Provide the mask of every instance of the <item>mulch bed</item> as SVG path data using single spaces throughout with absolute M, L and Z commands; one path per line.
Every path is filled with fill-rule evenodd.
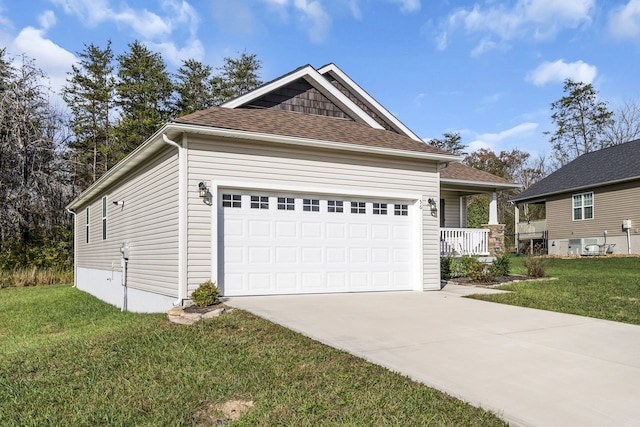
M 470 278 L 462 277 L 452 278 L 446 281 L 449 284 L 464 285 L 469 286 L 492 287 L 510 283 L 522 281 L 527 280 L 532 280 L 533 278 L 527 276 L 517 275 L 510 275 L 508 276 L 504 276 L 496 277 L 490 282 L 476 282 L 469 279 Z

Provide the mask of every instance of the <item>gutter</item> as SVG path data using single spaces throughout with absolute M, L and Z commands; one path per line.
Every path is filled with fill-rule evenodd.
M 178 290 L 177 300 L 172 305 L 180 307 L 187 298 L 187 253 L 188 249 L 187 234 L 187 221 L 188 209 L 187 205 L 188 201 L 187 195 L 188 189 L 188 179 L 187 148 L 184 140 L 182 145 L 168 138 L 166 133 L 162 133 L 162 138 L 164 142 L 178 149 L 178 162 L 179 166 L 178 171 L 178 189 L 179 193 L 178 208 Z

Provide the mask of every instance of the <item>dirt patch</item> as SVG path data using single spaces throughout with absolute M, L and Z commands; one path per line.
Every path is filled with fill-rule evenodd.
M 220 404 L 215 404 L 207 403 L 200 409 L 193 414 L 195 425 L 200 427 L 215 426 L 222 425 L 226 423 L 236 421 L 245 414 L 254 409 L 254 401 L 234 400 Z

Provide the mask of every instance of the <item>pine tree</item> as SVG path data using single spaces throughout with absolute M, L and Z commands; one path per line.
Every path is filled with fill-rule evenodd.
M 176 81 L 174 83 L 176 96 L 175 107 L 175 116 L 178 117 L 208 108 L 214 105 L 212 82 L 212 74 L 213 68 L 193 59 L 189 59 L 184 61 L 175 76 Z
M 93 44 L 86 45 L 83 51 L 78 53 L 80 60 L 79 65 L 73 65 L 66 85 L 63 89 L 63 98 L 71 111 L 71 124 L 75 137 L 69 145 L 78 186 L 83 189 L 98 179 L 114 162 L 111 152 L 111 137 L 112 129 L 110 115 L 114 107 L 115 80 L 113 76 L 113 53 L 110 40 L 105 49 L 101 49 Z
M 211 83 L 213 88 L 215 103 L 222 103 L 253 90 L 262 84 L 262 82 L 259 77 L 259 72 L 263 63 L 257 59 L 257 54 L 248 54 L 244 52 L 236 59 L 229 57 L 224 57 L 224 65 L 216 70 L 220 72 L 213 78 Z
M 118 146 L 117 157 L 121 159 L 134 150 L 156 131 L 170 116 L 173 85 L 161 54 L 149 51 L 139 40 L 129 44 L 129 51 L 117 57 L 119 66 L 116 86 L 117 104 L 121 111 L 120 121 L 114 130 Z

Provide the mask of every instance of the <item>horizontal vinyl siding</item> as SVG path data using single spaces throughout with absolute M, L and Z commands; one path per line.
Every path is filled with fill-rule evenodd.
M 288 146 L 226 141 L 204 141 L 191 136 L 189 142 L 189 293 L 201 282 L 210 278 L 212 247 L 202 239 L 203 235 L 211 236 L 212 207 L 205 205 L 196 193 L 199 181 L 206 181 L 209 186 L 212 180 L 223 181 L 247 181 L 286 186 L 305 186 L 314 191 L 324 187 L 336 190 L 367 192 L 411 193 L 422 196 L 424 206 L 428 198 L 438 196 L 438 182 L 435 162 L 412 159 L 396 159 L 387 157 L 362 155 L 336 151 L 332 152 Z M 438 219 L 424 211 L 423 232 L 425 237 L 423 254 L 425 260 L 424 283 L 439 283 Z
M 90 202 L 91 216 L 91 242 L 85 245 L 84 230 L 84 207 L 78 210 L 77 216 L 76 237 L 78 244 L 78 267 L 120 271 L 120 247 L 123 242 L 129 242 L 128 287 L 153 292 L 169 296 L 177 296 L 178 266 L 178 172 L 177 149 L 168 147 L 149 160 L 125 181 L 115 185 L 106 192 Z M 107 209 L 107 240 L 102 241 L 102 198 L 105 194 L 108 198 Z M 124 207 L 112 205 L 114 201 L 124 201 Z
M 440 194 L 441 199 L 444 199 L 445 203 L 445 227 L 450 228 L 454 228 L 465 227 L 460 225 L 460 195 L 458 192 L 442 190 Z M 438 210 L 440 207 L 438 205 Z
M 589 191 L 582 191 L 555 197 L 547 199 L 546 211 L 549 234 L 549 239 L 586 238 L 603 237 L 603 231 L 607 230 L 609 237 L 626 236 L 626 232 L 621 227 L 623 219 L 632 219 L 632 234 L 639 234 L 635 229 L 640 229 L 640 182 L 634 182 L 615 185 L 594 189 L 594 218 L 590 220 L 572 221 L 572 195 L 585 193 Z

